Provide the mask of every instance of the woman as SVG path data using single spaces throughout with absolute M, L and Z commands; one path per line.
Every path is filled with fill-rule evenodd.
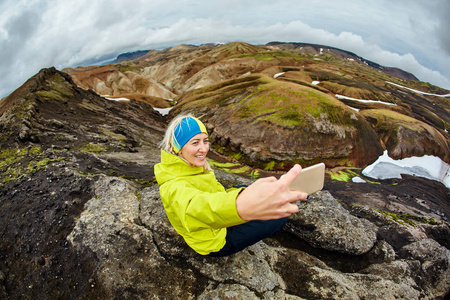
M 189 246 L 199 254 L 219 257 L 233 254 L 255 243 L 276 233 L 281 230 L 288 216 L 298 211 L 298 206 L 291 202 L 307 199 L 307 194 L 302 192 L 289 190 L 289 185 L 302 169 L 299 165 L 295 165 L 282 179 L 278 180 L 274 177 L 259 179 L 246 188 L 234 188 L 226 190 L 217 180 L 206 159 L 209 148 L 208 134 L 204 125 L 201 121 L 191 115 L 175 117 L 167 128 L 164 139 L 161 143 L 161 162 L 155 166 L 155 175 L 159 185 L 161 197 L 168 219 L 176 230 L 184 239 Z

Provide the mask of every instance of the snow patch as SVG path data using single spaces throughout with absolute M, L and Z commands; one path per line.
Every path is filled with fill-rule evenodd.
M 366 183 L 366 181 L 358 176 L 357 177 L 353 177 L 352 180 L 352 182 L 357 183 Z
M 367 103 L 378 103 L 388 105 L 392 105 L 396 106 L 396 104 L 392 103 L 375 100 L 371 100 L 357 99 L 341 95 L 337 94 L 335 95 L 337 99 L 342 100 L 342 99 L 355 101 Z
M 321 82 L 319 81 L 313 81 L 312 83 L 313 85 L 317 85 Z
M 442 182 L 446 187 L 450 188 L 450 165 L 444 162 L 438 157 L 426 155 L 421 157 L 411 157 L 398 160 L 394 160 L 388 156 L 388 151 L 384 151 L 383 155 L 378 158 L 374 163 L 365 168 L 362 172 L 362 174 L 368 177 L 379 179 L 401 178 L 401 174 L 406 174 L 425 178 Z
M 410 88 L 397 84 L 387 81 L 386 82 L 386 83 L 411 91 L 419 94 L 432 96 L 443 97 L 445 98 L 450 97 L 450 94 L 442 95 L 429 93 L 423 92 Z
M 105 99 L 115 101 L 125 101 L 129 102 L 131 100 L 127 98 L 116 98 L 104 97 Z
M 172 108 L 172 107 L 170 108 L 154 108 L 154 110 L 158 111 L 162 116 L 166 116 L 169 113 Z
M 356 111 L 360 111 L 361 110 L 347 105 L 347 107 L 351 109 Z
M 286 73 L 284 72 L 280 72 L 282 73 L 278 73 L 273 76 L 274 80 L 275 79 L 280 76 Z

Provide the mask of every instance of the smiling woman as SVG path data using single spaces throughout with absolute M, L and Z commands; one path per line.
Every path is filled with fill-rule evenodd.
M 233 254 L 255 243 L 276 233 L 281 230 L 288 216 L 298 211 L 298 207 L 291 202 L 307 199 L 307 193 L 289 190 L 290 184 L 300 172 L 301 168 L 298 164 L 288 172 L 283 179 L 278 180 L 273 177 L 259 179 L 248 187 L 233 188 L 226 190 L 217 180 L 206 159 L 210 147 L 207 131 L 203 123 L 192 115 L 176 117 L 169 125 L 161 145 L 161 162 L 155 166 L 155 175 L 160 187 L 161 198 L 168 218 L 174 228 L 184 239 L 189 246 L 199 254 L 219 257 Z

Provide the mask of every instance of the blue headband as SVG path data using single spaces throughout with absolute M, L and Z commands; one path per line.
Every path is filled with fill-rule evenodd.
M 200 133 L 207 133 L 206 128 L 202 122 L 196 118 L 192 117 L 186 117 L 177 125 L 174 131 L 174 136 L 172 142 L 174 152 L 177 154 L 182 148 L 191 138 Z

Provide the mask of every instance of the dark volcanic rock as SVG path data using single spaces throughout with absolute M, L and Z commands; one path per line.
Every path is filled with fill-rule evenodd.
M 125 103 L 106 100 L 91 91 L 86 91 L 75 86 L 70 76 L 53 68 L 45 69 L 30 79 L 21 87 L 9 96 L 0 102 L 1 123 L 7 139 L 5 146 L 14 142 L 39 142 L 44 148 L 51 147 L 57 149 L 65 148 L 76 149 L 95 148 L 98 152 L 131 149 L 141 146 L 153 146 L 157 144 L 162 133 L 163 121 L 162 117 L 148 105 L 142 102 L 132 101 Z

